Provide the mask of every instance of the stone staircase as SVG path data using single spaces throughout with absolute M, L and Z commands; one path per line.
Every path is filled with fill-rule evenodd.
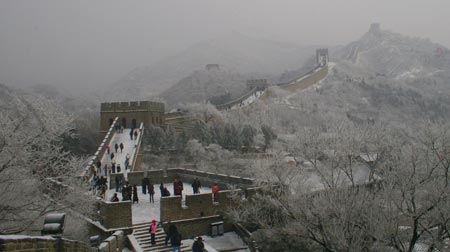
M 165 246 L 164 243 L 166 235 L 162 228 L 157 228 L 156 239 L 156 244 L 154 245 L 151 244 L 151 239 L 149 231 L 150 225 L 152 223 L 144 223 L 138 224 L 133 226 L 133 235 L 136 240 L 141 248 L 145 252 L 171 252 L 170 240 L 168 243 L 168 246 Z M 186 252 L 191 252 L 191 247 L 185 244 L 181 246 L 181 251 Z

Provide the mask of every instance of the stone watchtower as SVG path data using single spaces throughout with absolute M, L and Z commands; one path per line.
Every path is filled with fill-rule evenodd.
M 161 126 L 164 124 L 165 117 L 164 119 L 165 110 L 164 103 L 147 101 L 136 101 L 132 102 L 121 102 L 105 103 L 101 103 L 101 115 L 100 130 L 102 134 L 107 132 L 115 117 L 119 117 L 118 124 L 126 128 L 138 128 L 142 122 L 143 122 L 146 127 L 150 125 Z
M 321 48 L 316 50 L 316 62 L 317 66 L 326 66 L 328 64 L 329 60 L 328 49 L 326 48 Z
M 250 79 L 252 80 L 247 80 L 247 82 L 246 84 L 248 89 L 251 90 L 255 88 L 259 91 L 265 90 L 269 85 L 267 79 Z

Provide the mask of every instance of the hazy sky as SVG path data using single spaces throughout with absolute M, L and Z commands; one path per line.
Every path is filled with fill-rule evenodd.
M 211 0 L 160 0 L 127 1 L 35 0 L 31 1 L 19 0 L 0 0 L 0 83 L 15 85 L 44 83 L 69 87 L 90 87 L 112 83 L 135 67 L 149 65 L 161 58 L 180 51 L 197 42 L 207 39 L 219 37 L 235 31 L 252 37 L 291 42 L 301 45 L 317 44 L 328 45 L 345 44 L 360 37 L 369 27 L 371 22 L 381 22 L 383 28 L 413 36 L 427 37 L 450 48 L 450 0 L 294 0 L 225 0 L 221 1 Z

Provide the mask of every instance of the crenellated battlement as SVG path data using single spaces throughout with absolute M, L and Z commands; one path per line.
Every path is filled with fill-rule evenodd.
M 259 90 L 263 90 L 266 89 L 269 85 L 268 80 L 266 79 L 249 79 L 251 80 L 247 80 L 246 84 L 249 90 L 250 88 L 250 90 L 256 88 Z
M 105 103 L 101 103 L 101 112 L 115 112 L 136 111 L 142 110 L 151 111 L 164 112 L 164 103 L 147 101 L 133 101 L 129 102 L 117 102 Z
M 120 117 L 117 125 L 122 126 L 125 128 L 137 128 L 142 122 L 147 127 L 151 125 L 160 126 L 164 124 L 165 104 L 160 102 L 144 101 L 131 101 L 129 102 L 109 102 L 101 103 L 101 108 L 100 112 L 101 118 L 100 127 L 100 131 L 104 133 L 106 132 L 115 117 Z

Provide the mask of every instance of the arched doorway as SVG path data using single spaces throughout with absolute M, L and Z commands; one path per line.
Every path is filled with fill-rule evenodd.
M 135 128 L 133 129 L 137 128 L 137 124 L 136 119 L 132 119 L 131 126 L 131 128 Z
M 125 117 L 123 117 L 122 120 L 122 126 L 125 128 L 127 128 L 127 121 Z

